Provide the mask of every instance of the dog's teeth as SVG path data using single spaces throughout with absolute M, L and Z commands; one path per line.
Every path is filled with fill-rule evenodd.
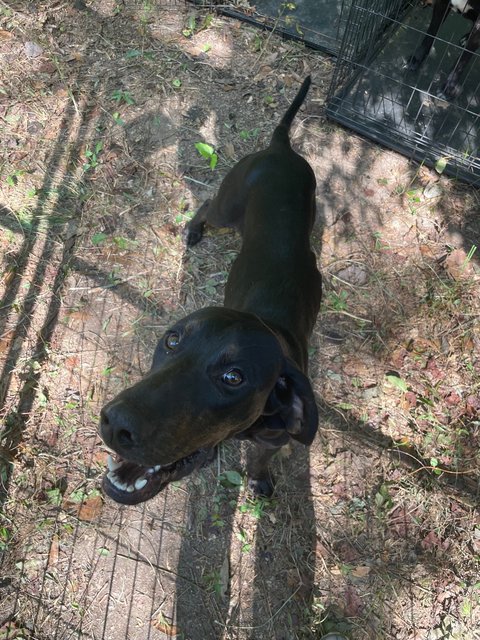
M 122 466 L 122 463 L 116 462 L 111 455 L 108 455 L 107 460 L 107 465 L 110 471 L 113 472 L 117 470 L 118 468 Z
M 126 485 L 126 491 L 130 493 L 134 491 L 135 489 L 136 488 L 132 485 L 128 485 L 127 487 Z
M 134 487 L 137 491 L 142 489 L 146 486 L 147 482 L 148 482 L 146 478 L 141 478 L 143 477 L 136 479 L 135 485 Z

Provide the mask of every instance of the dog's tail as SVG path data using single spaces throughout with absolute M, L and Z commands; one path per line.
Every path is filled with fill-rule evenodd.
M 304 101 L 311 84 L 311 76 L 309 75 L 304 80 L 297 94 L 278 125 L 275 129 L 272 137 L 271 144 L 278 142 L 289 144 L 289 131 L 292 123 L 300 107 Z

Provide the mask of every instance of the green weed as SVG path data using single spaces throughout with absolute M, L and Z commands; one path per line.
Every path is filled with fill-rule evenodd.
M 252 547 L 251 543 L 248 541 L 248 537 L 246 532 L 244 529 L 240 529 L 237 533 L 236 531 L 236 536 L 238 539 L 242 544 L 242 545 L 241 549 L 242 553 L 247 553 L 251 551 Z
M 120 89 L 115 89 L 111 95 L 111 99 L 120 104 L 124 104 L 131 105 L 135 104 L 134 99 L 129 91 L 125 91 Z
M 86 172 L 96 168 L 99 163 L 99 156 L 103 148 L 103 141 L 98 141 L 92 150 L 88 145 L 85 154 L 85 161 L 83 165 L 83 170 Z
M 214 170 L 216 166 L 218 161 L 218 157 L 214 150 L 212 146 L 206 143 L 199 142 L 195 143 L 195 147 L 202 157 L 203 157 L 209 161 L 210 170 Z
M 254 517 L 254 518 L 259 519 L 264 515 L 267 508 L 272 506 L 272 500 L 268 498 L 262 497 L 251 498 L 247 497 L 245 502 L 239 506 L 240 513 L 247 513 Z

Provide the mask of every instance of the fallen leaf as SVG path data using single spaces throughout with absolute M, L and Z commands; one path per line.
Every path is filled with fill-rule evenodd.
M 450 394 L 445 397 L 445 400 L 448 405 L 453 406 L 458 405 L 461 401 L 461 396 L 453 390 Z
M 467 397 L 466 401 L 465 412 L 469 417 L 474 418 L 479 413 L 480 409 L 480 397 L 470 395 L 472 396 Z
M 423 539 L 420 543 L 422 548 L 426 550 L 436 550 L 442 546 L 442 542 L 440 538 L 434 531 L 430 531 Z
M 335 545 L 335 550 L 337 557 L 341 559 L 342 563 L 351 564 L 355 561 L 359 560 L 360 553 L 354 546 L 350 544 L 346 541 L 341 541 Z
M 49 554 L 48 565 L 49 566 L 56 564 L 59 558 L 59 542 L 58 535 L 54 534 L 52 537 Z
M 363 608 L 363 605 L 362 601 L 354 587 L 352 585 L 348 585 L 346 589 L 344 594 L 345 606 L 345 614 L 349 617 L 356 617 L 360 615 Z
M 367 282 L 368 278 L 368 274 L 366 270 L 361 266 L 354 264 L 352 264 L 341 270 L 336 274 L 338 278 L 344 281 L 353 285 L 362 286 Z
M 393 367 L 397 369 L 401 369 L 403 365 L 405 357 L 407 356 L 407 350 L 403 347 L 399 347 L 393 351 L 390 357 L 390 362 Z
M 223 148 L 223 152 L 226 157 L 232 160 L 236 159 L 235 158 L 235 151 L 234 146 L 231 142 L 227 142 L 224 146 Z
M 427 362 L 425 369 L 429 374 L 431 378 L 434 382 L 445 379 L 444 373 L 440 370 L 434 358 L 430 357 Z
M 400 377 L 396 375 L 386 375 L 386 378 L 389 384 L 396 388 L 405 393 L 408 391 L 408 385 L 406 381 Z
M 103 501 L 101 496 L 93 496 L 85 499 L 82 503 L 78 503 L 68 500 L 64 500 L 63 507 L 70 512 L 77 516 L 79 520 L 90 522 L 96 520 L 100 516 L 103 506 Z
M 5 352 L 9 349 L 13 339 L 15 333 L 15 329 L 11 329 L 3 334 L 3 335 L 0 339 L 0 353 L 4 353 Z
M 408 410 L 416 407 L 417 401 L 417 397 L 415 393 L 410 391 L 407 391 L 404 395 L 402 402 L 401 401 L 402 408 Z
M 0 29 L 0 40 L 8 40 L 12 38 L 13 38 L 13 34 L 10 32 L 6 30 Z
M 412 529 L 416 525 L 411 513 L 408 513 L 404 505 L 399 505 L 390 513 L 388 521 L 389 529 L 395 533 L 399 538 L 407 538 L 412 535 Z
M 435 164 L 435 169 L 437 173 L 442 174 L 444 170 L 448 163 L 448 158 L 442 157 L 440 158 L 439 158 Z
M 435 342 L 425 338 L 417 337 L 411 340 L 407 346 L 407 350 L 414 353 L 418 354 L 422 354 L 426 352 L 437 351 L 439 350 L 439 345 Z
M 365 565 L 363 566 L 358 566 L 354 568 L 351 572 L 351 575 L 358 578 L 362 578 L 368 576 L 371 570 L 371 567 Z
M 271 65 L 277 60 L 278 56 L 278 52 L 275 52 L 268 55 L 264 58 L 264 63 L 267 65 Z
M 429 257 L 433 257 L 435 256 L 435 252 L 432 246 L 423 244 L 424 245 L 420 245 L 420 251 L 422 255 Z
M 472 269 L 471 264 L 468 259 L 467 255 L 463 249 L 455 249 L 445 258 L 444 267 L 450 277 L 455 280 L 459 280 L 470 276 Z
M 260 68 L 260 69 L 258 73 L 254 76 L 254 82 L 258 82 L 262 80 L 263 80 L 272 73 L 272 69 L 269 65 L 265 65 Z
M 173 637 L 178 636 L 180 632 L 177 626 L 169 622 L 165 617 L 160 611 L 156 618 L 152 619 L 151 623 L 153 627 L 169 637 Z
M 44 63 L 39 66 L 38 71 L 40 73 L 52 74 L 56 72 L 57 71 L 57 67 L 52 63 L 48 61 L 45 61 Z
M 442 185 L 438 182 L 431 182 L 425 187 L 424 192 L 424 196 L 428 199 L 430 199 L 438 197 L 442 195 L 443 194 L 443 190 Z
M 5 286 L 5 287 L 9 287 L 11 285 L 15 278 L 16 274 L 16 272 L 14 268 L 9 268 L 11 269 L 7 269 L 3 276 L 3 282 Z

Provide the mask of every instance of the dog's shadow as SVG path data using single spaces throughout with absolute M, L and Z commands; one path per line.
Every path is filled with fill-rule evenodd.
M 186 637 L 203 637 L 212 640 L 228 637 L 250 637 L 259 640 L 265 638 L 295 637 L 298 630 L 306 623 L 305 614 L 311 601 L 314 578 L 315 518 L 311 496 L 309 450 L 301 445 L 293 445 L 292 450 L 280 453 L 271 465 L 276 482 L 276 490 L 272 500 L 251 499 L 245 491 L 235 484 L 241 476 L 233 472 L 243 469 L 245 446 L 228 443 L 223 449 L 225 471 L 215 478 L 213 472 L 203 472 L 203 480 L 189 486 L 189 512 L 186 517 L 189 526 L 182 539 L 177 571 L 176 600 L 176 626 Z
M 280 451 L 269 466 L 276 486 L 272 500 L 252 499 L 244 488 L 242 478 L 250 444 L 234 440 L 228 441 L 221 446 L 218 461 L 198 472 L 188 480 L 188 507 L 184 520 L 188 525 L 182 537 L 177 568 L 176 599 L 176 626 L 185 638 L 203 637 L 214 640 L 226 637 L 263 639 L 297 637 L 302 628 L 308 628 L 314 585 L 316 532 L 311 483 L 311 454 L 319 445 L 319 436 L 310 448 L 294 443 Z M 312 237 L 312 246 L 319 259 L 324 225 L 324 213 L 317 200 L 317 215 Z M 185 262 L 204 261 L 190 250 L 185 253 Z M 228 245 L 234 252 L 239 236 L 231 232 Z M 216 244 L 215 238 L 206 242 Z M 312 379 L 316 372 L 310 371 Z

